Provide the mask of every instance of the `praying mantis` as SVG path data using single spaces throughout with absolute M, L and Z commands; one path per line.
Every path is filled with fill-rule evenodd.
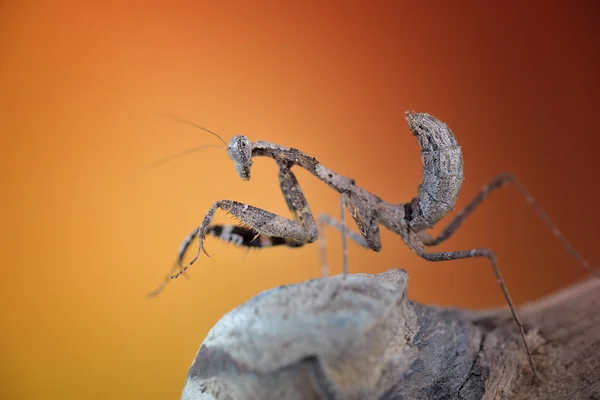
M 523 326 L 500 272 L 496 254 L 491 249 L 482 248 L 454 251 L 431 252 L 426 248 L 435 246 L 450 238 L 459 228 L 468 216 L 494 191 L 509 184 L 515 186 L 569 252 L 590 272 L 600 275 L 574 248 L 562 234 L 526 188 L 512 174 L 497 175 L 451 220 L 437 237 L 426 232 L 454 209 L 464 179 L 462 151 L 449 127 L 438 119 L 426 113 L 406 112 L 405 116 L 409 128 L 421 147 L 422 169 L 422 182 L 419 186 L 417 196 L 407 203 L 389 203 L 372 193 L 356 185 L 354 180 L 339 174 L 326 167 L 316 159 L 294 148 L 283 147 L 266 141 L 252 141 L 244 135 L 236 135 L 227 143 L 215 133 L 185 120 L 179 120 L 215 135 L 223 142 L 240 178 L 245 181 L 249 180 L 254 157 L 269 157 L 277 163 L 280 187 L 293 219 L 289 219 L 260 208 L 232 200 L 218 200 L 213 203 L 199 226 L 188 235 L 179 250 L 177 260 L 170 273 L 156 290 L 149 294 L 154 296 L 161 292 L 169 281 L 182 275 L 199 258 L 205 236 L 211 235 L 244 247 L 267 247 L 283 245 L 291 247 L 300 247 L 320 239 L 322 259 L 324 259 L 324 241 L 321 232 L 324 226 L 334 227 L 342 233 L 343 271 L 347 274 L 347 237 L 361 246 L 377 252 L 381 249 L 380 225 L 398 235 L 410 250 L 423 259 L 434 262 L 483 257 L 488 259 L 522 337 L 534 378 L 539 381 L 532 353 L 526 340 Z M 293 172 L 292 167 L 303 168 L 340 194 L 340 219 L 321 214 L 318 224 Z M 240 222 L 240 226 L 211 224 L 218 209 L 228 213 Z M 195 236 L 200 240 L 195 256 L 187 265 L 183 266 L 182 260 Z M 346 226 L 344 209 L 348 210 L 358 229 L 358 234 Z M 324 274 L 327 268 L 324 261 Z

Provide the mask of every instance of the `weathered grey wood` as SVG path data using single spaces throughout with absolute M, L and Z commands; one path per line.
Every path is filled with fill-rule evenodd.
M 527 338 L 543 381 L 540 386 L 534 383 L 519 333 L 508 310 L 481 312 L 426 306 L 407 300 L 406 293 L 408 276 L 405 271 L 396 269 L 377 275 L 360 274 L 322 278 L 263 292 L 224 316 L 207 335 L 190 368 L 182 396 L 183 400 L 308 399 L 600 399 L 600 279 L 585 281 L 520 309 L 527 330 Z

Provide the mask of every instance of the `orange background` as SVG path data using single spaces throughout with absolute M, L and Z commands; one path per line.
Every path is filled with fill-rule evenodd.
M 158 116 L 169 111 L 215 130 L 226 139 L 237 133 L 301 149 L 390 202 L 408 201 L 415 195 L 421 172 L 419 149 L 402 116 L 405 110 L 427 111 L 448 123 L 463 147 L 466 178 L 458 204 L 461 208 L 495 174 L 509 170 L 519 176 L 580 251 L 595 263 L 600 221 L 598 183 L 599 12 L 592 1 L 567 7 L 547 2 L 530 3 L 527 9 L 495 2 L 414 6 L 414 2 L 353 6 L 348 3 L 248 4 L 231 2 L 222 6 L 170 2 L 122 5 L 4 1 L 0 7 L 0 111 L 2 195 L 2 250 L 0 399 L 167 399 L 178 398 L 189 366 L 207 331 L 223 314 L 264 289 L 316 277 L 320 274 L 317 244 L 298 249 L 279 248 L 247 253 L 208 237 L 206 245 L 212 258 L 203 257 L 191 270 L 191 279 L 172 282 L 160 297 L 149 300 L 143 296 L 162 279 L 174 258 L 179 245 L 216 199 L 234 199 L 289 216 L 277 183 L 277 171 L 272 159 L 256 159 L 251 182 L 241 182 L 224 150 L 212 149 L 181 158 L 155 170 L 131 185 L 127 179 L 139 168 L 166 155 L 202 144 L 219 143 L 215 137 Z M 496 250 L 509 288 L 517 304 L 531 300 L 583 278 L 586 272 L 568 255 L 513 188 L 494 194 L 441 250 L 488 246 Z M 397 266 L 410 272 L 410 297 L 424 303 L 482 308 L 505 305 L 486 260 L 428 263 L 419 259 L 389 232 L 383 232 L 381 254 L 350 246 L 350 269 L 354 272 L 379 272 Z M 314 213 L 337 213 L 339 196 L 308 173 L 296 172 Z M 330 258 L 335 274 L 341 271 L 340 239 L 329 232 Z M 216 222 L 230 221 L 220 212 Z

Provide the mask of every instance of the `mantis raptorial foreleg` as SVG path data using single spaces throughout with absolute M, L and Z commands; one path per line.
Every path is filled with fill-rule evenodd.
M 169 279 L 177 278 L 196 262 L 203 248 L 203 239 L 208 233 L 225 239 L 231 242 L 249 247 L 259 238 L 259 243 L 274 245 L 285 244 L 291 247 L 295 247 L 314 242 L 318 236 L 318 230 L 317 225 L 295 176 L 291 170 L 283 164 L 280 164 L 279 173 L 280 184 L 289 208 L 296 220 L 291 220 L 262 209 L 256 207 L 230 200 L 223 200 L 215 202 L 204 217 L 202 224 L 191 233 L 182 244 L 178 253 L 177 262 L 171 270 L 169 276 L 149 295 L 153 296 L 160 293 Z M 222 209 L 242 223 L 246 228 L 238 228 L 236 232 L 228 232 L 227 226 L 211 224 L 217 209 Z M 198 249 L 192 260 L 186 265 L 181 267 L 182 260 L 194 237 L 198 238 Z M 254 234 L 252 239 L 248 240 L 250 233 Z M 179 272 L 172 274 L 177 268 L 181 268 Z

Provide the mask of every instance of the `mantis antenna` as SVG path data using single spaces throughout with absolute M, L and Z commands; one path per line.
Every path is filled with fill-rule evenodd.
M 155 161 L 143 167 L 131 176 L 130 180 L 133 185 L 141 176 L 149 171 L 167 163 L 175 159 L 185 155 L 209 148 L 222 148 L 221 145 L 210 144 L 208 145 L 202 145 L 176 153 L 170 155 Z M 208 129 L 180 117 L 170 114 L 165 113 L 163 116 L 181 123 L 183 123 L 202 130 L 211 134 L 218 138 L 227 148 L 227 143 L 217 134 Z

